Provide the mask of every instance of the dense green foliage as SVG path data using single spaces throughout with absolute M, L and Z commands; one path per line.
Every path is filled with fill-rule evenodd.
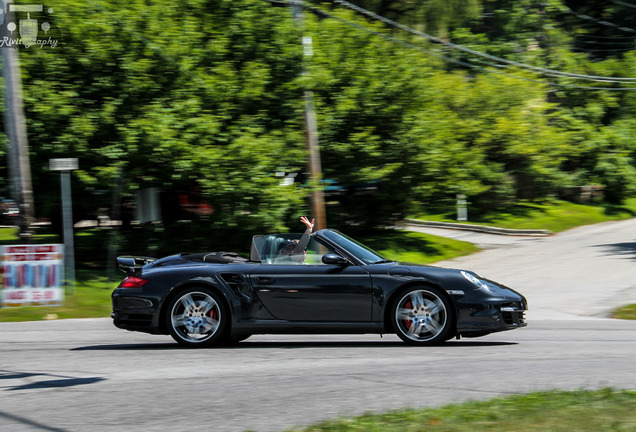
M 79 157 L 81 169 L 74 174 L 74 210 L 77 219 L 111 215 L 121 201 L 123 220 L 131 220 L 135 192 L 152 186 L 162 190 L 163 225 L 145 231 L 174 238 L 196 233 L 198 245 L 216 241 L 244 243 L 245 235 L 261 230 L 295 229 L 298 215 L 309 213 L 306 146 L 303 122 L 303 90 L 314 91 L 323 170 L 329 185 L 337 185 L 336 193 L 327 196 L 330 226 L 373 227 L 402 217 L 416 206 L 436 212 L 452 210 L 456 193 L 468 194 L 473 215 L 505 210 L 520 200 L 538 201 L 566 195 L 571 187 L 593 184 L 605 187 L 605 200 L 616 205 L 632 194 L 636 187 L 636 119 L 636 84 L 560 75 L 563 71 L 587 77 L 636 77 L 636 58 L 633 44 L 636 14 L 627 2 L 496 0 L 445 1 L 359 0 L 353 3 L 415 29 L 411 33 L 349 9 L 346 4 L 311 2 L 301 22 L 295 21 L 289 4 L 256 0 L 189 0 L 173 5 L 151 0 L 90 0 L 51 0 L 55 27 L 61 29 L 59 46 L 21 49 L 20 54 L 37 216 L 56 220 L 60 215 L 58 177 L 46 168 L 51 157 Z M 184 199 L 191 204 L 210 203 L 214 212 L 196 215 L 180 213 Z M 313 56 L 303 56 L 302 35 L 313 37 Z M 295 184 L 282 186 L 279 173 L 295 175 Z M 0 168 L 4 180 L 7 172 L 4 156 Z M 185 218 L 195 220 L 186 226 L 176 221 Z

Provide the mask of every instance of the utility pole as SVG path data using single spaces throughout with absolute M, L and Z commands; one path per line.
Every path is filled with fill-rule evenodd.
M 18 49 L 6 46 L 1 48 L 2 54 L 2 66 L 4 82 L 5 110 L 5 129 L 9 143 L 8 152 L 9 156 L 8 161 L 12 195 L 20 210 L 19 225 L 21 238 L 27 239 L 31 236 L 30 228 L 34 218 L 34 208 L 28 145 L 25 120 L 22 99 L 22 87 L 19 64 Z M 9 1 L 3 1 L 2 24 L 9 11 Z
M 304 90 L 305 116 L 305 122 L 309 155 L 309 166 L 312 194 L 312 204 L 314 216 L 316 220 L 316 229 L 323 229 L 327 227 L 326 214 L 322 176 L 321 160 L 320 156 L 316 115 L 313 99 L 313 91 L 309 90 Z M 303 27 L 302 22 L 303 15 L 302 8 L 302 0 L 294 0 L 292 5 L 294 18 L 298 27 L 302 30 Z M 303 53 L 304 57 L 309 57 L 313 55 L 312 40 L 310 36 L 303 36 Z M 303 71 L 303 75 L 307 72 Z

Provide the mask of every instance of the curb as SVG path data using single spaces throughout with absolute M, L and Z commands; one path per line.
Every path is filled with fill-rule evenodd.
M 413 219 L 404 219 L 404 223 L 409 224 L 437 228 L 461 230 L 472 231 L 491 234 L 515 236 L 527 236 L 542 237 L 554 235 L 554 233 L 548 230 L 518 229 L 511 229 L 480 225 L 444 222 L 436 222 Z

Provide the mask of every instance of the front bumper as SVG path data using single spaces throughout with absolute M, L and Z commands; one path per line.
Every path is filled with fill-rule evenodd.
M 490 333 L 516 329 L 527 326 L 525 315 L 527 308 L 527 304 L 524 298 L 517 301 L 511 301 L 507 299 L 503 299 L 499 301 L 495 300 L 479 304 L 473 304 L 468 307 L 461 308 L 459 312 L 457 328 L 457 335 L 467 337 L 479 337 Z

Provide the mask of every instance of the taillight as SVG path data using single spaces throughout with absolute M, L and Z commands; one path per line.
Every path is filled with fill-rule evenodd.
M 128 276 L 120 283 L 119 288 L 139 288 L 146 284 L 150 280 L 140 278 L 133 276 Z

